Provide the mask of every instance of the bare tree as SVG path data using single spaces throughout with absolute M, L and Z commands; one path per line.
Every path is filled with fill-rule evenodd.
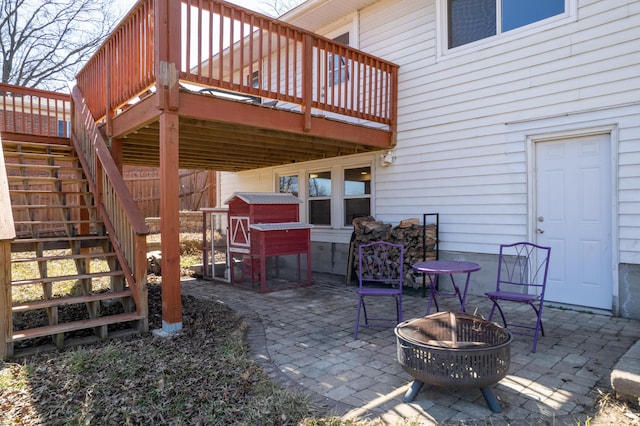
M 272 16 L 277 17 L 282 15 L 293 8 L 300 4 L 306 0 L 261 0 L 261 11 L 266 14 Z
M 0 0 L 0 61 L 2 82 L 29 87 L 55 90 L 66 86 L 66 82 L 72 80 L 77 72 L 115 27 L 119 14 L 110 0 Z

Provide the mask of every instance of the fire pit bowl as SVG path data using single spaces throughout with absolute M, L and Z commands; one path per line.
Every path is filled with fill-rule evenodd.
M 395 329 L 397 340 L 397 356 L 400 364 L 415 380 L 405 395 L 404 402 L 412 402 L 424 383 L 442 387 L 476 387 L 480 388 L 490 409 L 495 412 L 501 412 L 500 405 L 488 386 L 497 383 L 507 375 L 510 365 L 510 346 L 512 339 L 511 333 L 498 325 L 475 316 L 460 312 L 441 312 L 424 317 L 408 320 L 397 325 Z

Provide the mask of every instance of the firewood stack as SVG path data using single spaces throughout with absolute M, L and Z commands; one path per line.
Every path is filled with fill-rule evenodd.
M 418 288 L 422 287 L 422 277 L 413 273 L 412 264 L 425 260 L 436 260 L 437 229 L 435 224 L 426 224 L 426 259 L 423 259 L 423 233 L 424 227 L 417 218 L 406 219 L 400 222 L 398 226 L 394 227 L 390 224 L 386 224 L 376 220 L 371 216 L 355 218 L 353 222 L 355 238 L 354 237 L 353 264 L 357 275 L 359 266 L 358 255 L 358 246 L 376 241 L 384 241 L 396 244 L 403 244 L 405 249 L 404 262 L 404 286 Z

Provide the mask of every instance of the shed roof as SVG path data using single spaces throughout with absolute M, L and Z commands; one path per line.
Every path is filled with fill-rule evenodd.
M 306 229 L 310 229 L 314 227 L 313 225 L 301 222 L 284 222 L 282 223 L 256 224 L 250 225 L 250 229 L 254 229 L 260 231 L 274 231 L 285 230 Z
M 225 201 L 225 204 L 229 204 L 233 199 L 238 198 L 248 204 L 299 204 L 303 202 L 300 199 L 289 193 L 273 193 L 251 192 L 237 192 Z

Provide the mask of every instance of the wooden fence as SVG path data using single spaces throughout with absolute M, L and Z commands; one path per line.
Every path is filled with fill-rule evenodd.
M 123 178 L 133 198 L 144 217 L 160 217 L 160 177 L 158 168 L 125 166 L 123 170 Z M 184 211 L 196 211 L 203 207 L 210 207 L 215 206 L 215 172 L 205 171 L 180 170 L 180 203 L 179 210 Z

